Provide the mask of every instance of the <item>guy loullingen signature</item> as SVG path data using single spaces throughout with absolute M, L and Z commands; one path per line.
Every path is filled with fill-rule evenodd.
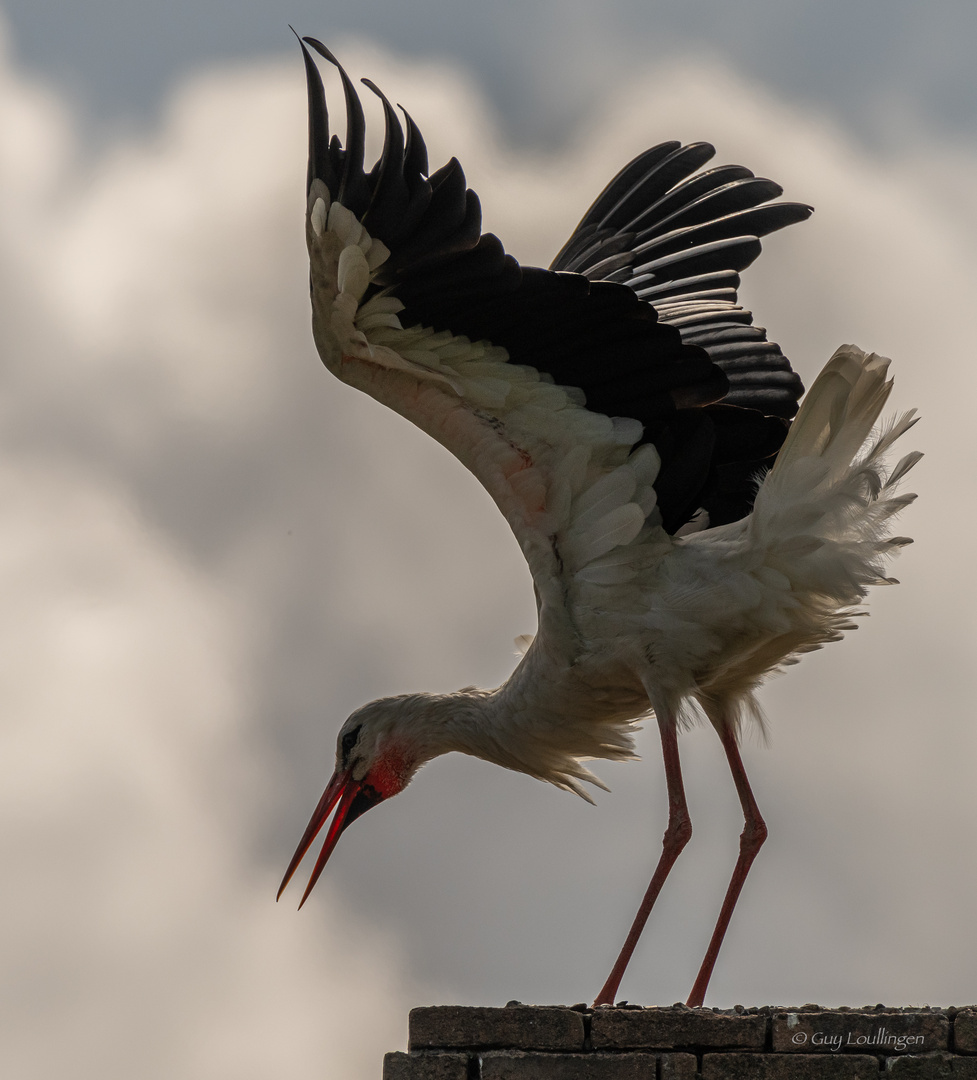
M 835 1052 L 845 1047 L 893 1049 L 898 1052 L 917 1046 L 922 1046 L 925 1037 L 921 1034 L 911 1035 L 890 1033 L 885 1027 L 880 1027 L 872 1034 L 860 1034 L 853 1032 L 839 1033 L 813 1032 L 810 1036 L 805 1032 L 799 1031 L 794 1034 L 791 1041 L 797 1046 L 809 1043 L 813 1047 L 823 1047 Z

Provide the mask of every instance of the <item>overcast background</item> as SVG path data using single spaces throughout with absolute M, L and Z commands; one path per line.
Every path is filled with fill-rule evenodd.
M 511 670 L 514 636 L 535 629 L 531 588 L 514 541 L 481 489 L 437 445 L 328 377 L 311 347 L 303 240 L 305 113 L 302 65 L 285 23 L 329 41 L 355 76 L 370 76 L 419 121 L 435 164 L 458 155 L 494 229 L 521 260 L 547 263 L 603 183 L 633 154 L 663 138 L 705 139 L 818 209 L 811 221 L 768 240 L 743 295 L 809 382 L 837 344 L 851 340 L 894 357 L 895 409 L 918 405 L 925 416 L 909 440 L 928 454 L 912 477 L 921 497 L 899 527 L 917 538 L 893 569 L 904 585 L 876 593 L 861 628 L 764 690 L 773 741 L 743 751 L 770 834 L 735 915 L 707 1004 L 965 1004 L 977 1001 L 977 806 L 973 707 L 973 312 L 977 283 L 977 9 L 967 2 L 700 3 L 289 4 L 176 0 L 164 5 L 5 0 L 0 65 L 0 559 L 4 603 L 0 627 L 0 1062 L 9 1077 L 378 1078 L 383 1051 L 405 1046 L 407 1009 L 416 1004 L 591 1001 L 606 975 L 657 857 L 667 809 L 655 732 L 640 736 L 644 762 L 595 768 L 614 790 L 597 805 L 466 758 L 435 761 L 402 797 L 354 824 L 301 915 L 295 889 L 274 905 L 279 877 L 331 770 L 336 728 L 355 706 L 382 693 L 498 684 Z M 698 729 L 681 743 L 695 837 L 676 867 L 621 990 L 630 1000 L 663 1005 L 687 997 L 734 862 L 741 819 L 716 736 Z

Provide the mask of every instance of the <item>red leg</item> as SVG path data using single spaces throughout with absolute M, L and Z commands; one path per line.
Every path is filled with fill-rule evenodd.
M 720 734 L 744 814 L 745 824 L 740 839 L 740 851 L 712 937 L 687 1003 L 691 1007 L 702 1006 L 709 981 L 736 903 L 754 859 L 767 836 L 767 828 L 761 816 L 749 783 L 732 730 L 724 726 Z
M 663 839 L 663 849 L 658 864 L 621 951 L 604 986 L 594 1002 L 595 1006 L 614 1003 L 621 980 L 656 900 L 667 877 L 678 856 L 691 837 L 692 828 L 686 802 L 678 752 L 676 726 L 670 719 L 659 717 L 669 808 L 669 820 Z

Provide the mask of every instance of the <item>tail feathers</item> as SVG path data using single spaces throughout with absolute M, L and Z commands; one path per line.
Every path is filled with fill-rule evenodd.
M 756 718 L 754 692 L 765 676 L 853 630 L 860 606 L 871 587 L 896 582 L 886 574 L 888 561 L 910 540 L 892 533 L 893 518 L 916 497 L 898 490 L 899 483 L 920 458 L 918 453 L 905 454 L 890 470 L 884 457 L 916 421 L 910 412 L 881 425 L 877 422 L 893 385 L 886 378 L 888 360 L 845 345 L 830 360 L 804 400 L 775 465 L 759 488 L 742 549 L 759 565 L 752 573 L 762 599 L 749 614 L 758 629 L 742 635 L 724 658 L 699 685 L 696 698 L 710 718 L 718 717 L 738 730 L 745 719 Z M 733 558 L 740 558 L 740 549 L 732 544 Z
M 867 354 L 853 345 L 844 345 L 839 348 L 826 365 L 805 397 L 771 473 L 771 479 L 789 470 L 804 458 L 818 458 L 827 466 L 824 481 L 836 480 L 850 464 L 865 442 L 878 419 L 891 391 L 893 381 L 885 379 L 890 360 L 875 354 Z M 904 431 L 905 427 L 897 434 L 891 435 L 881 453 Z
M 885 562 L 910 540 L 890 534 L 891 519 L 914 500 L 915 495 L 897 491 L 898 484 L 922 456 L 915 451 L 906 455 L 889 471 L 884 457 L 916 421 L 915 412 L 908 412 L 877 428 L 875 439 L 870 436 L 893 385 L 886 377 L 889 360 L 845 345 L 834 354 L 804 400 L 775 465 L 759 490 L 751 522 L 754 538 L 772 564 L 785 567 L 796 596 L 831 598 L 831 605 L 856 605 L 870 586 L 894 582 L 884 572 Z

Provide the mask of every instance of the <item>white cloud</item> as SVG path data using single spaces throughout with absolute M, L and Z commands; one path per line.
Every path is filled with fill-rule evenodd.
M 18 182 L 38 144 L 70 153 L 57 112 L 6 76 L 2 109 L 27 115 L 3 145 L 2 202 L 19 229 L 2 251 L 4 274 L 19 273 L 19 303 L 6 302 L 4 455 L 0 464 L 0 575 L 3 579 L 0 837 L 6 874 L 2 917 L 4 1066 L 12 1075 L 262 1077 L 274 1074 L 376 1076 L 382 1047 L 400 1045 L 409 997 L 396 944 L 360 919 L 326 884 L 326 920 L 302 919 L 274 904 L 276 868 L 255 861 L 249 834 L 268 798 L 269 769 L 247 740 L 254 687 L 251 613 L 158 517 L 139 481 L 149 464 L 204 428 L 217 446 L 247 428 L 273 391 L 261 380 L 272 345 L 265 311 L 287 243 L 274 244 L 290 169 L 262 166 L 260 139 L 298 133 L 295 174 L 300 177 L 301 87 L 280 72 L 256 72 L 199 83 L 176 107 L 164 136 L 120 149 L 86 175 L 56 164 L 30 184 Z M 235 156 L 258 164 L 233 173 Z
M 311 1076 L 316 1062 L 328 1062 L 338 1075 L 375 1075 L 376 1041 L 399 1042 L 406 996 L 398 980 L 398 952 L 335 899 L 327 897 L 333 928 L 298 921 L 273 904 L 274 877 L 247 859 L 247 799 L 260 799 L 266 779 L 240 738 L 248 678 L 232 605 L 134 517 L 128 502 L 81 471 L 17 463 L 2 472 L 3 698 L 2 852 L 8 885 L 3 918 L 5 1069 L 20 1077 L 120 1075 L 133 1069 L 148 1077 L 265 1077 L 279 1070 Z
M 302 916 L 271 899 L 276 877 L 328 773 L 333 733 L 348 709 L 379 693 L 499 681 L 509 670 L 512 637 L 532 628 L 532 594 L 516 548 L 486 496 L 437 445 L 329 379 L 310 348 L 302 235 L 304 106 L 299 60 L 287 67 L 238 68 L 186 84 L 157 132 L 129 140 L 89 162 L 78 159 L 64 106 L 0 66 L 0 149 L 0 273 L 7 354 L 2 375 L 0 572 L 4 575 L 3 810 L 5 996 L 18 1075 L 110 1075 L 136 1063 L 141 1075 L 377 1075 L 381 1051 L 402 1045 L 407 1006 L 428 1001 L 580 1000 L 595 994 L 652 866 L 665 817 L 656 740 L 643 735 L 646 763 L 602 769 L 616 790 L 596 810 L 533 782 L 466 760 L 436 761 L 400 800 L 355 824 Z M 662 138 L 706 138 L 818 207 L 814 220 L 774 239 L 747 278 L 747 299 L 809 379 L 837 343 L 850 338 L 893 354 L 898 406 L 921 405 L 919 501 L 904 525 L 919 541 L 895 570 L 907 584 L 872 598 L 873 617 L 849 641 L 810 658 L 767 691 L 774 746 L 745 752 L 772 835 L 744 895 L 714 981 L 713 1001 L 942 1002 L 972 997 L 974 873 L 971 866 L 977 811 L 971 780 L 976 734 L 967 710 L 973 650 L 968 531 L 971 497 L 969 299 L 977 283 L 972 200 L 961 183 L 954 207 L 940 205 L 919 162 L 881 166 L 821 120 L 789 110 L 718 65 L 676 63 L 605 102 L 588 133 L 556 157 L 516 155 L 500 143 L 476 94 L 456 71 L 392 61 L 374 47 L 348 45 L 339 55 L 412 110 L 438 163 L 456 152 L 484 202 L 487 222 L 518 256 L 545 262 L 601 186 L 629 155 Z M 675 870 L 623 991 L 636 1000 L 667 1003 L 687 994 L 734 858 L 740 818 L 716 740 L 700 730 L 682 744 L 697 837 Z

